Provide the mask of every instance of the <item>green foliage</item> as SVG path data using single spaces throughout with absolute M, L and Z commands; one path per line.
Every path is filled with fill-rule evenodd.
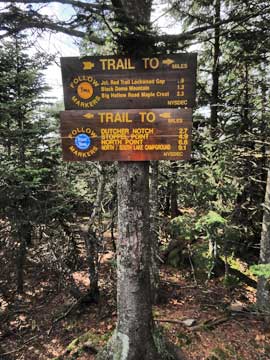
M 252 274 L 256 275 L 257 276 L 261 276 L 268 279 L 270 278 L 270 264 L 259 264 L 257 265 L 253 265 L 249 268 Z
M 176 335 L 177 337 L 179 346 L 181 346 L 181 347 L 190 345 L 192 343 L 192 339 L 191 338 L 188 334 L 182 333 L 177 333 Z
M 84 345 L 90 344 L 95 349 L 99 349 L 104 343 L 108 341 L 112 334 L 112 332 L 108 332 L 105 334 L 97 334 L 93 332 L 89 331 L 85 333 L 76 338 L 70 343 L 68 345 L 63 355 L 59 357 L 54 359 L 55 360 L 60 360 L 64 359 L 69 360 L 74 360 L 78 358 L 84 354 L 85 353 L 87 353 L 87 346 Z
M 226 219 L 224 219 L 221 215 L 216 212 L 211 210 L 205 216 L 201 217 L 199 221 L 196 223 L 196 227 L 199 231 L 203 228 L 205 227 L 209 229 L 209 228 L 221 226 L 225 224 L 226 224 Z
M 75 209 L 80 208 L 78 202 L 89 202 L 93 200 L 86 190 L 89 185 L 85 179 L 78 176 L 81 165 L 65 165 L 61 160 L 61 151 L 58 132 L 59 121 L 58 116 L 60 105 L 56 104 L 54 108 L 48 104 L 48 100 L 43 94 L 48 87 L 44 84 L 43 71 L 52 59 L 45 54 L 38 53 L 32 56 L 29 55 L 29 47 L 24 37 L 17 36 L 11 41 L 4 42 L 4 47 L 0 45 L 0 98 L 1 102 L 0 113 L 0 147 L 1 151 L 0 156 L 1 167 L 0 172 L 0 214 L 7 216 L 14 225 L 26 220 L 34 224 L 49 224 L 52 219 L 71 220 Z M 77 172 L 76 176 L 72 176 L 70 168 Z
M 201 216 L 187 215 L 180 216 L 176 218 L 171 221 L 172 231 L 172 237 L 179 237 L 190 242 L 191 241 L 199 238 L 200 235 L 203 235 L 206 239 L 213 238 L 217 239 L 220 238 L 224 238 L 224 231 L 228 228 L 229 224 L 228 220 L 223 217 L 215 211 L 210 210 L 207 214 Z
M 193 155 L 192 163 L 181 165 L 178 174 L 178 183 L 181 194 L 178 199 L 181 207 L 193 207 L 199 212 L 204 213 L 213 210 L 226 219 L 230 218 L 232 240 L 230 244 L 243 256 L 248 252 L 254 254 L 254 247 L 258 247 L 258 239 L 260 238 L 262 211 L 260 204 L 263 202 L 264 190 L 266 155 L 265 141 L 269 136 L 269 107 L 267 103 L 269 96 L 269 74 L 266 70 L 269 66 L 269 42 L 266 38 L 263 24 L 265 20 L 260 16 L 253 18 L 252 13 L 259 12 L 264 4 L 258 1 L 252 2 L 252 7 L 249 2 L 231 1 L 225 1 L 221 3 L 222 10 L 220 15 L 216 13 L 216 2 L 212 2 L 208 1 L 186 1 L 182 4 L 178 1 L 170 1 L 168 9 L 175 18 L 183 23 L 185 29 L 212 23 L 220 16 L 224 20 L 227 16 L 231 17 L 232 22 L 222 25 L 218 34 L 216 28 L 209 32 L 202 32 L 196 36 L 196 41 L 202 41 L 198 61 L 198 101 L 199 107 L 194 114 L 193 145 Z M 211 130 L 211 108 L 209 104 L 213 100 L 213 90 L 216 90 L 217 124 L 216 128 Z M 214 62 L 215 43 L 219 42 L 219 48 L 217 67 Z M 246 16 L 245 27 L 238 23 L 237 17 Z M 213 89 L 213 75 L 218 77 L 218 89 Z M 210 40 L 216 31 L 217 38 L 215 42 Z
M 227 222 L 221 215 L 214 211 L 210 210 L 207 214 L 199 218 L 199 219 L 196 223 L 196 230 L 200 232 L 204 232 L 206 236 L 207 239 L 213 239 L 216 241 L 224 236 L 224 229 Z
M 192 259 L 196 274 L 196 277 L 201 280 L 206 280 L 207 278 L 207 274 L 208 274 L 211 267 L 211 259 L 209 255 L 209 248 L 207 243 L 198 243 L 200 244 L 195 244 L 192 248 Z
M 225 218 L 216 211 L 211 210 L 204 215 L 186 214 L 173 219 L 171 222 L 172 229 L 171 234 L 174 239 L 180 239 L 182 245 L 175 248 L 168 254 L 168 263 L 175 267 L 183 266 L 183 257 L 188 251 L 188 256 L 191 256 L 197 277 L 203 279 L 210 270 L 213 264 L 213 257 L 226 255 L 227 257 L 231 255 L 237 247 L 241 238 L 241 229 L 234 225 L 229 217 Z M 238 266 L 237 261 L 230 257 L 234 263 Z M 213 253 L 213 246 L 215 246 L 215 253 Z M 188 246 L 190 250 L 186 250 Z M 232 280 L 232 282 L 238 282 L 237 281 Z
M 12 41 L 6 42 L 4 46 L 0 46 L 0 71 L 1 75 L 0 86 L 0 98 L 1 102 L 0 115 L 0 131 L 2 135 L 0 144 L 1 152 L 0 158 L 1 166 L 0 197 L 1 201 L 0 212 L 18 221 L 35 221 L 42 206 L 41 202 L 46 192 L 44 185 L 53 180 L 54 176 L 46 158 L 49 143 L 44 137 L 51 129 L 48 123 L 45 111 L 41 113 L 41 95 L 47 88 L 44 84 L 42 71 L 49 63 L 50 59 L 43 54 L 39 54 L 31 58 L 28 54 L 28 45 L 23 37 L 17 36 Z
M 177 218 L 172 219 L 170 223 L 171 225 L 171 234 L 172 238 L 179 237 L 186 240 L 191 241 L 195 238 L 196 233 L 195 224 L 196 219 L 195 216 L 190 216 L 192 215 L 184 214 L 186 215 L 175 217 Z
M 182 253 L 181 249 L 177 248 L 175 248 L 169 253 L 167 261 L 168 264 L 176 268 L 178 268 L 182 263 Z
M 241 283 L 241 282 L 237 277 L 230 275 L 228 275 L 224 277 L 223 284 L 227 287 L 231 289 L 233 288 L 237 288 Z

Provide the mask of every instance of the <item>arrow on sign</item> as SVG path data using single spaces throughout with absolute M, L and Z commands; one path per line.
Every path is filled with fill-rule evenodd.
M 89 119 L 95 118 L 93 117 L 95 116 L 91 113 L 88 113 L 82 116 Z
M 90 69 L 94 68 L 95 64 L 93 62 L 89 61 L 90 62 L 83 62 L 83 67 L 84 65 L 83 70 L 92 70 Z
M 171 113 L 167 112 L 160 114 L 160 117 L 167 119 L 169 119 L 171 117 Z
M 164 63 L 162 64 L 170 65 L 174 63 L 175 61 L 171 59 L 167 58 L 168 59 L 161 61 Z

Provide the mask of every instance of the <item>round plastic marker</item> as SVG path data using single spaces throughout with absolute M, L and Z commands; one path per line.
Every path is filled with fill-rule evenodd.
M 76 147 L 80 150 L 86 150 L 90 147 L 91 143 L 91 139 L 88 135 L 84 134 L 80 134 L 75 137 L 75 143 Z

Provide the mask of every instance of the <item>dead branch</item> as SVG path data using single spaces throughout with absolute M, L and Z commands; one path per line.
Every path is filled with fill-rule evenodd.
M 0 358 L 4 356 L 7 356 L 11 354 L 15 354 L 14 353 L 22 351 L 27 344 L 35 339 L 41 335 L 36 335 L 34 336 L 29 339 L 25 341 L 21 347 L 11 351 L 0 354 Z
M 165 319 L 154 319 L 154 321 L 162 323 L 170 323 L 184 325 L 183 320 L 184 322 L 185 318 L 182 318 L 182 320 Z
M 160 282 L 171 286 L 178 287 L 180 289 L 195 288 L 199 288 L 202 286 L 197 285 L 199 284 L 189 285 L 183 286 L 179 284 L 166 280 L 167 281 L 163 280 Z
M 50 335 L 52 331 L 55 324 L 60 321 L 67 317 L 81 302 L 83 297 L 82 297 L 79 299 L 70 306 L 67 311 L 63 314 L 62 314 L 58 317 L 52 321 L 52 324 L 48 332 L 48 336 Z
M 189 327 L 190 330 L 195 331 L 199 330 L 203 328 L 211 328 L 218 325 L 228 321 L 231 317 L 230 315 L 226 315 L 218 318 L 213 319 L 205 320 L 197 325 L 193 326 L 194 327 Z

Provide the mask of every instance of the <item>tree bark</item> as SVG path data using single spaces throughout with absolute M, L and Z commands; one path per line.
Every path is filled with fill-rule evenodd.
M 118 175 L 118 222 L 119 236 L 117 244 L 117 310 L 118 314 L 116 331 L 110 342 L 105 350 L 99 354 L 98 359 L 153 360 L 158 360 L 159 356 L 155 347 L 152 334 L 153 326 L 151 303 L 150 278 L 149 274 L 150 252 L 149 225 L 149 166 L 148 162 L 124 162 L 119 164 Z
M 119 236 L 117 253 L 118 257 L 118 315 L 117 332 L 124 338 L 129 341 L 128 359 L 158 359 L 155 349 L 152 334 L 153 321 L 151 308 L 149 268 L 150 258 L 149 219 L 149 205 L 147 201 L 149 198 L 149 180 L 148 175 L 149 165 L 146 161 L 145 163 L 122 163 L 119 165 L 118 178 L 118 197 Z
M 219 64 L 220 50 L 220 21 L 221 5 L 220 0 L 215 0 L 215 15 L 214 22 L 215 26 L 214 37 L 214 47 L 212 75 L 212 79 L 211 102 L 211 119 L 210 117 L 211 132 L 214 137 L 216 130 L 218 123 L 218 114 L 219 92 L 219 84 L 220 68 Z
M 19 244 L 16 258 L 16 262 L 17 284 L 17 293 L 22 294 L 24 290 L 24 268 L 27 252 L 27 246 L 31 244 L 31 235 L 32 227 L 30 223 L 22 223 L 18 225 L 18 238 Z
M 178 216 L 179 214 L 177 198 L 178 197 L 177 180 L 178 165 L 177 164 L 175 161 L 171 162 L 172 179 L 170 183 L 170 207 L 171 217 L 172 219 Z
M 241 114 L 241 133 L 245 133 L 247 131 L 251 128 L 250 105 L 250 96 L 249 87 L 250 89 L 249 79 L 250 75 L 249 74 L 249 66 L 248 61 L 246 58 L 244 61 L 243 76 L 242 81 L 244 85 L 243 96 L 243 102 Z M 249 147 L 251 142 L 249 141 Z
M 260 245 L 260 264 L 270 264 L 270 169 L 268 169 L 267 177 L 267 181 L 265 194 L 264 211 L 262 226 L 261 240 Z M 265 311 L 270 311 L 270 293 L 269 280 L 265 277 L 261 276 L 258 278 L 257 295 L 257 305 L 260 310 Z
M 89 222 L 86 228 L 81 227 L 85 243 L 87 256 L 88 274 L 89 272 L 90 287 L 88 292 L 89 294 L 89 301 L 98 302 L 99 296 L 99 288 L 98 284 L 99 276 L 99 270 L 98 251 L 100 239 L 99 233 L 101 232 L 101 204 L 102 202 L 105 184 L 105 172 L 104 165 L 100 165 L 100 171 L 98 177 L 98 184 L 95 202 L 94 201 L 93 210 Z
M 262 106 L 260 124 L 263 144 L 262 147 L 263 158 L 260 164 L 261 180 L 264 181 L 265 179 L 265 175 L 264 168 L 268 168 L 266 180 L 265 197 L 263 213 L 262 230 L 261 234 L 260 247 L 260 263 L 265 264 L 270 263 L 270 162 L 269 158 L 270 154 L 270 148 L 266 144 L 269 134 L 269 130 L 267 126 L 268 117 L 267 116 L 267 107 L 268 103 L 267 92 L 267 83 L 264 81 L 267 77 L 267 64 L 268 64 L 266 56 L 263 59 L 261 71 L 261 80 Z M 270 311 L 270 298 L 269 279 L 263 277 L 259 277 L 257 285 L 257 306 L 259 310 L 266 311 Z
M 159 225 L 158 214 L 159 210 L 158 197 L 158 178 L 159 170 L 157 161 L 152 161 L 151 164 L 150 187 L 150 251 L 151 255 L 150 266 L 150 273 L 151 293 L 152 303 L 154 304 L 158 302 L 158 295 L 160 283 L 159 273 L 158 256 L 158 235 Z

